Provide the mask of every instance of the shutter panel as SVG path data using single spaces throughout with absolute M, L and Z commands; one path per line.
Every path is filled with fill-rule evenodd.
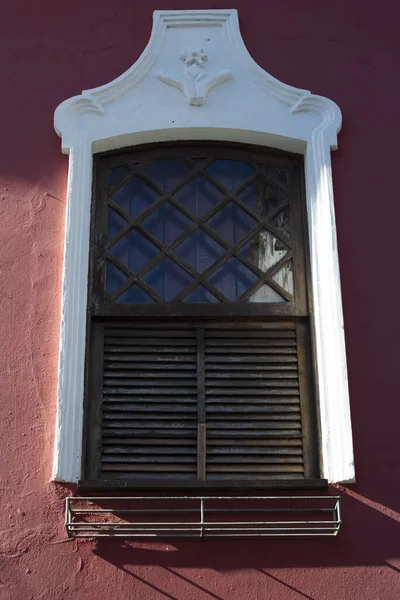
M 191 482 L 254 481 L 304 478 L 301 409 L 299 387 L 298 348 L 295 322 L 267 322 L 242 325 L 231 322 L 223 324 L 182 322 L 178 323 L 156 322 L 152 324 L 111 320 L 103 324 L 104 340 L 101 429 L 100 433 L 101 457 L 99 472 L 101 479 L 112 480 Z
M 205 342 L 207 441 L 207 480 L 225 479 L 252 480 L 303 477 L 302 428 L 299 389 L 296 333 L 294 324 L 273 324 L 267 329 L 206 329 Z
M 101 473 L 103 478 L 116 478 L 164 479 L 170 477 L 180 479 L 196 478 L 197 394 L 197 366 L 196 333 L 194 329 L 169 327 L 165 329 L 113 324 L 105 326 L 103 395 Z

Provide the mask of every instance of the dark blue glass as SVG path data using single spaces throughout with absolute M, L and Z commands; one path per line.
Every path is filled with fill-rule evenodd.
M 122 295 L 117 298 L 116 303 L 150 303 L 154 302 L 151 297 L 140 288 L 136 285 L 133 285 L 127 289 Z
M 220 301 L 209 291 L 207 289 L 200 285 L 185 298 L 182 302 L 189 303 L 213 303 Z
M 206 233 L 202 230 L 196 230 L 190 237 L 185 240 L 174 250 L 174 254 L 185 260 L 189 264 L 198 272 L 201 273 L 204 271 L 213 263 L 224 254 L 225 249 Z
M 112 238 L 116 233 L 122 229 L 127 225 L 127 221 L 123 218 L 116 212 L 110 208 L 108 210 L 108 239 Z
M 208 225 L 213 229 L 224 239 L 231 244 L 236 244 L 255 226 L 256 222 L 251 216 L 234 203 L 230 202 L 220 210 L 208 221 Z
M 114 202 L 129 215 L 136 217 L 142 213 L 147 208 L 159 197 L 158 193 L 137 177 L 134 177 L 116 191 L 110 198 Z
M 135 230 L 131 230 L 126 234 L 117 242 L 112 246 L 110 250 L 112 254 L 133 271 L 137 271 L 139 269 L 152 259 L 159 251 L 157 247 L 155 246 L 138 232 Z
M 150 286 L 166 301 L 170 301 L 185 287 L 192 281 L 192 277 L 183 269 L 169 258 L 164 259 L 143 276 L 143 280 Z
M 201 175 L 199 175 L 192 180 L 175 193 L 175 198 L 187 209 L 196 216 L 201 216 L 214 207 L 224 196 L 220 191 Z
M 121 180 L 129 173 L 129 169 L 124 166 L 120 166 L 115 168 L 110 169 L 109 173 L 109 177 L 108 184 L 110 189 L 112 189 Z
M 209 277 L 209 281 L 222 293 L 230 300 L 233 301 L 237 300 L 250 286 L 258 280 L 258 277 L 243 264 L 238 260 L 234 258 L 231 258 L 223 264 L 213 275 Z
M 143 221 L 143 226 L 154 236 L 163 243 L 167 245 L 171 243 L 185 231 L 189 227 L 192 225 L 192 221 L 171 204 L 167 202 L 154 211 L 154 212 Z
M 153 161 L 146 166 L 143 172 L 148 177 L 160 187 L 164 190 L 170 190 L 180 183 L 183 178 L 190 172 L 192 168 L 186 162 L 181 159 L 173 159 L 171 160 L 165 160 Z
M 230 190 L 234 190 L 242 183 L 254 173 L 254 169 L 246 163 L 238 161 L 226 160 L 217 160 L 207 167 L 206 172 L 220 183 L 226 188 Z

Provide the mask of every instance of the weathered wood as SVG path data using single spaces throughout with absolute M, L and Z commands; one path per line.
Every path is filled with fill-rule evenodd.
M 198 423 L 197 434 L 197 479 L 200 481 L 205 481 L 206 477 L 206 427 L 205 423 Z
M 100 476 L 99 462 L 99 458 L 102 448 L 101 444 L 102 404 L 102 386 L 103 374 L 102 370 L 103 358 L 104 325 L 100 323 L 93 323 L 90 333 L 90 347 L 88 351 L 89 355 L 89 369 L 86 390 L 86 418 L 87 418 L 85 430 L 86 444 L 86 456 L 85 473 L 92 478 L 96 478 Z
M 112 480 L 111 485 L 154 486 L 195 486 L 206 489 L 247 486 L 299 485 L 300 481 L 318 476 L 314 417 L 310 387 L 309 348 L 305 348 L 308 331 L 307 246 L 304 234 L 304 198 L 302 194 L 302 161 L 300 157 L 243 146 L 230 148 L 225 145 L 192 145 L 145 147 L 133 151 L 95 157 L 95 174 L 90 263 L 89 304 L 90 327 L 102 330 L 102 339 L 91 356 L 97 356 L 97 378 L 90 393 L 97 408 L 86 408 L 86 435 L 97 430 L 97 445 L 88 441 L 86 478 Z M 146 274 L 165 257 L 186 273 L 189 282 L 178 289 L 171 303 L 164 301 L 162 289 L 150 287 Z M 256 278 L 234 302 L 225 297 L 225 290 L 210 279 L 229 259 L 236 260 Z M 222 252 L 200 273 L 177 248 L 199 229 L 218 245 Z M 199 176 L 219 190 L 221 196 L 206 212 L 195 214 L 180 202 L 179 190 Z M 142 181 L 155 192 L 154 201 L 134 216 L 112 196 L 133 178 Z M 191 168 L 166 191 L 150 178 L 146 169 L 149 161 L 182 157 Z M 113 254 L 113 247 L 130 231 L 134 231 L 155 248 L 155 253 L 133 270 L 132 263 Z M 217 158 L 241 160 L 251 165 L 253 171 L 232 190 L 206 169 Z M 147 219 L 167 204 L 182 215 L 187 225 L 171 241 L 149 227 Z M 235 243 L 213 225 L 212 218 L 231 204 L 249 220 L 249 227 Z M 257 253 L 248 255 L 244 248 L 265 230 L 269 231 L 278 245 L 275 264 L 261 268 Z M 126 276 L 125 282 L 107 296 L 105 274 L 107 259 Z M 247 301 L 265 283 L 281 295 L 285 302 L 259 303 Z M 149 296 L 147 304 L 128 304 L 115 301 L 133 284 Z M 273 278 L 290 260 L 294 270 L 294 296 Z M 194 304 L 183 301 L 200 285 L 214 296 L 216 303 Z M 241 194 L 249 184 L 259 181 L 257 202 L 250 206 Z M 108 187 L 108 169 L 126 164 L 126 172 L 118 182 Z M 125 222 L 119 230 L 108 230 L 108 208 L 115 211 Z M 275 203 L 267 206 L 268 185 L 279 190 Z M 292 221 L 276 221 L 285 209 Z M 276 165 L 286 173 L 286 180 L 281 178 Z M 99 445 L 101 432 L 102 452 Z

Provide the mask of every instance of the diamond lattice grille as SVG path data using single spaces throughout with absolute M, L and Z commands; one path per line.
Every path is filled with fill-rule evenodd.
M 107 201 L 108 205 L 106 294 L 109 301 L 118 303 L 169 302 L 181 303 L 290 302 L 294 300 L 291 221 L 288 175 L 284 168 L 258 162 L 222 159 L 211 156 L 188 156 L 115 166 L 109 170 Z

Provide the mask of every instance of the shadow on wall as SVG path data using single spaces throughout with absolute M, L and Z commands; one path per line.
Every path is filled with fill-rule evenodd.
M 94 554 L 128 574 L 138 581 L 159 593 L 161 597 L 176 600 L 173 596 L 156 585 L 138 576 L 134 571 L 136 566 L 154 566 L 165 569 L 167 577 L 174 576 L 217 600 L 225 600 L 220 596 L 211 592 L 197 582 L 179 573 L 174 569 L 211 569 L 220 573 L 226 574 L 245 569 L 251 569 L 297 593 L 301 597 L 311 600 L 315 599 L 283 581 L 277 576 L 268 572 L 269 569 L 290 568 L 300 569 L 315 568 L 333 568 L 359 566 L 387 566 L 400 574 L 398 569 L 387 561 L 400 557 L 400 514 L 379 505 L 375 507 L 367 504 L 371 501 L 351 491 L 347 492 L 352 495 L 342 494 L 343 526 L 337 538 L 274 538 L 264 538 L 243 540 L 227 539 L 178 540 L 172 539 L 167 542 L 143 543 L 115 540 L 98 540 L 94 549 Z M 337 489 L 332 489 L 332 493 L 337 493 Z

